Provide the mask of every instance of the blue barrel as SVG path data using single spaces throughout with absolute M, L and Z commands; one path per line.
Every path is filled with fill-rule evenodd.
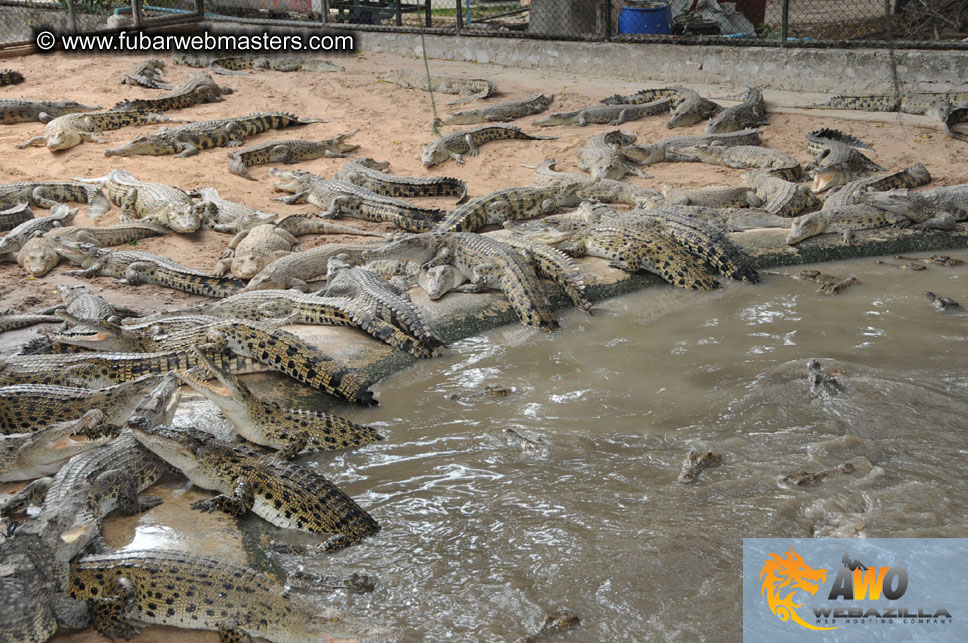
M 671 34 L 671 13 L 669 5 L 661 3 L 655 3 L 651 6 L 645 7 L 635 7 L 627 6 L 622 8 L 618 20 L 618 32 L 624 34 Z

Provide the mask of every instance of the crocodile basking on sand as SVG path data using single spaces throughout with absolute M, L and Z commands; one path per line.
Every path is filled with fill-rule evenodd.
M 448 103 L 452 105 L 460 104 L 496 95 L 498 91 L 495 82 L 487 80 L 436 75 L 431 75 L 431 82 L 428 86 L 428 79 L 426 71 L 415 71 L 396 69 L 381 75 L 378 80 L 395 84 L 407 89 L 417 89 L 428 91 L 428 87 L 436 92 L 461 95 L 465 97 Z
M 324 210 L 318 215 L 324 218 L 334 218 L 340 215 L 372 221 L 393 223 L 406 230 L 416 232 L 429 231 L 442 217 L 443 211 L 422 208 L 403 201 L 383 196 L 371 190 L 349 182 L 324 178 L 301 170 L 282 170 L 273 167 L 270 172 L 279 179 L 274 184 L 275 189 L 293 193 L 293 196 L 279 198 L 283 203 L 294 204 L 306 201 Z
M 16 84 L 23 82 L 25 77 L 19 72 L 8 69 L 0 69 L 0 86 Z
M 800 181 L 803 177 L 803 171 L 798 160 L 794 157 L 778 150 L 762 146 L 746 145 L 728 146 L 706 143 L 693 146 L 674 147 L 674 152 L 680 156 L 692 160 L 734 168 L 749 169 L 768 169 L 770 174 L 789 181 Z
M 217 74 L 245 74 L 242 70 L 253 69 L 260 69 L 287 72 L 301 71 L 328 72 L 344 71 L 344 68 L 322 59 L 300 56 L 262 55 L 239 55 L 235 53 L 221 54 L 204 54 L 175 52 L 171 55 L 175 64 L 197 67 L 207 67 Z
M 461 130 L 442 135 L 422 148 L 422 162 L 425 167 L 430 167 L 453 158 L 459 165 L 464 163 L 463 155 L 475 156 L 479 155 L 479 147 L 488 142 L 500 140 L 550 140 L 557 137 L 549 137 L 532 135 L 522 132 L 518 127 L 507 125 L 486 125 L 466 130 Z
M 62 321 L 59 317 L 47 314 L 33 313 L 35 314 L 4 314 L 0 315 L 0 333 L 44 323 L 58 323 Z
M 192 233 L 202 227 L 205 208 L 196 206 L 187 192 L 170 185 L 139 180 L 125 170 L 115 169 L 102 178 L 78 179 L 102 187 L 107 191 L 109 199 L 121 208 L 120 220 L 124 222 L 143 220 L 159 224 L 181 233 Z
M 243 291 L 247 292 L 270 289 L 295 289 L 305 292 L 309 290 L 308 282 L 325 279 L 328 258 L 346 253 L 353 262 L 361 260 L 363 250 L 371 246 L 356 244 L 333 243 L 317 246 L 276 260 L 251 279 Z
M 770 170 L 764 169 L 750 172 L 743 174 L 744 182 L 755 190 L 757 196 L 765 202 L 761 207 L 771 214 L 783 217 L 795 217 L 805 210 L 817 207 L 821 203 L 818 197 L 805 185 L 799 185 L 774 175 Z
M 443 124 L 450 125 L 466 125 L 493 122 L 507 122 L 546 111 L 554 98 L 554 94 L 537 94 L 523 99 L 509 101 L 489 106 L 454 113 L 444 119 Z
M 100 247 L 129 244 L 144 238 L 163 235 L 168 231 L 161 226 L 149 222 L 140 221 L 102 226 L 71 226 L 64 228 L 55 228 L 41 235 L 29 239 L 23 246 L 17 256 L 17 263 L 29 274 L 35 277 L 44 276 L 60 262 L 61 257 L 57 252 L 56 240 L 62 239 L 77 242 L 91 243 Z
M 451 177 L 419 177 L 397 176 L 388 174 L 389 162 L 378 161 L 367 157 L 360 157 L 347 162 L 334 174 L 334 179 L 353 183 L 384 196 L 397 198 L 420 197 L 457 197 L 459 202 L 465 198 L 467 186 L 464 181 Z
M 111 205 L 100 189 L 84 183 L 63 181 L 31 181 L 0 184 L 0 207 L 9 208 L 25 203 L 31 206 L 50 209 L 61 203 L 72 202 L 88 204 L 86 215 L 92 218 L 98 218 L 109 210 Z
M 737 232 L 757 228 L 789 228 L 791 224 L 791 219 L 772 214 L 765 209 L 747 208 L 709 208 L 698 206 L 669 205 L 661 203 L 646 204 L 644 209 L 648 212 L 653 209 L 668 213 L 680 215 L 706 223 L 730 232 Z
M 152 112 L 161 112 L 185 108 L 199 104 L 220 102 L 224 100 L 223 95 L 233 93 L 230 88 L 218 85 L 209 74 L 202 72 L 196 72 L 191 74 L 187 82 L 162 97 L 149 99 L 127 100 L 117 103 L 113 109 L 118 111 L 137 110 Z
M 761 143 L 758 130 L 754 129 L 748 129 L 722 134 L 707 134 L 691 136 L 678 136 L 666 138 L 652 143 L 640 144 L 623 144 L 620 151 L 629 160 L 635 163 L 647 165 L 665 161 L 687 161 L 691 158 L 677 153 L 677 149 L 706 144 L 727 146 L 746 145 L 757 145 Z
M 119 79 L 119 84 L 140 86 L 152 89 L 172 89 L 173 86 L 163 79 L 164 69 L 164 65 L 163 61 L 156 59 L 149 59 L 144 61 L 137 63 L 129 70 L 121 75 Z
M 950 126 L 957 122 L 963 122 L 968 112 L 968 92 L 960 91 L 927 93 L 907 93 L 895 95 L 835 96 L 826 103 L 813 107 L 845 109 L 880 112 L 896 112 L 912 114 L 923 114 L 938 119 L 944 123 L 949 137 L 964 140 L 964 135 L 953 131 Z
M 292 164 L 297 162 L 322 158 L 342 158 L 348 156 L 348 152 L 358 148 L 358 144 L 345 141 L 359 132 L 358 128 L 328 139 L 316 141 L 293 139 L 269 142 L 228 154 L 228 171 L 251 180 L 255 180 L 248 172 L 249 167 L 274 163 Z
M 554 113 L 538 121 L 533 121 L 532 125 L 540 127 L 574 125 L 583 127 L 589 124 L 597 124 L 618 126 L 626 122 L 666 113 L 670 111 L 673 105 L 673 98 L 663 98 L 653 102 L 631 105 L 602 105 L 586 107 L 571 111 Z
M 57 228 L 63 227 L 71 223 L 78 209 L 61 204 L 56 204 L 48 216 L 29 220 L 17 226 L 0 239 L 0 262 L 15 262 L 22 249 L 32 238 Z
M 724 109 L 717 104 L 703 97 L 693 90 L 683 87 L 677 87 L 677 94 L 673 101 L 673 107 L 670 119 L 666 124 L 667 128 L 685 127 L 695 124 L 719 114 Z
M 179 469 L 193 483 L 201 488 L 218 491 L 221 495 L 192 503 L 192 509 L 204 511 L 222 511 L 239 517 L 250 511 L 275 526 L 331 536 L 321 547 L 321 551 L 332 551 L 349 546 L 379 531 L 380 525 L 347 495 L 321 475 L 307 469 L 244 446 L 220 441 L 210 434 L 193 428 L 182 427 L 175 429 L 154 423 L 135 416 L 127 424 L 137 440 L 171 465 Z
M 300 452 L 343 449 L 369 444 L 383 439 L 373 427 L 360 425 L 335 415 L 299 408 L 288 407 L 256 395 L 237 377 L 220 369 L 199 350 L 199 358 L 205 366 L 207 377 L 215 377 L 221 388 L 210 383 L 192 372 L 178 373 L 180 379 L 217 406 L 242 437 L 251 442 L 279 450 L 278 457 L 291 460 Z
M 614 130 L 609 132 L 591 137 L 582 147 L 579 151 L 578 167 L 595 178 L 619 180 L 629 173 L 645 178 L 649 177 L 640 170 L 622 153 L 621 149 L 634 143 L 637 135 L 623 130 Z
M 666 203 L 673 205 L 693 205 L 714 208 L 729 208 L 758 207 L 762 205 L 763 201 L 750 186 L 711 186 L 700 188 L 681 188 L 666 184 L 661 184 L 661 190 Z
M 104 151 L 107 156 L 155 155 L 174 155 L 180 158 L 194 156 L 202 150 L 218 147 L 236 147 L 242 145 L 245 138 L 274 129 L 278 129 L 326 121 L 318 118 L 298 117 L 282 112 L 261 112 L 243 116 L 195 122 L 171 128 L 163 128 L 154 134 L 140 135 L 123 145 Z
M 812 190 L 816 193 L 850 182 L 871 172 L 886 171 L 883 167 L 877 164 L 860 152 L 859 148 L 872 149 L 854 137 L 835 130 L 823 129 L 810 132 L 806 135 L 809 150 L 816 156 L 808 168 L 808 173 L 813 179 Z
M 858 203 L 866 191 L 884 191 L 894 189 L 919 187 L 930 183 L 931 177 L 927 169 L 921 163 L 887 175 L 877 175 L 852 181 L 828 193 L 823 202 L 823 210 Z
M 573 185 L 551 185 L 547 186 L 529 186 L 504 188 L 471 200 L 455 209 L 433 228 L 439 232 L 471 232 L 488 225 L 499 225 L 507 221 L 527 219 L 546 214 L 552 214 L 558 211 L 559 207 L 576 201 Z
M 39 121 L 45 123 L 63 115 L 80 112 L 90 112 L 102 108 L 98 106 L 86 106 L 73 101 L 34 101 L 23 99 L 16 99 L 2 98 L 0 102 L 0 124 L 10 124 Z
M 8 231 L 34 218 L 34 214 L 27 202 L 22 202 L 4 209 L 0 209 L 0 231 Z
M 373 643 L 397 640 L 397 631 L 372 625 L 344 611 L 318 605 L 289 592 L 287 588 L 263 573 L 226 561 L 190 553 L 156 550 L 132 550 L 83 556 L 71 563 L 69 594 L 73 599 L 87 602 L 93 626 L 99 634 L 111 639 L 135 637 L 140 629 L 134 623 L 216 631 L 222 643 L 240 643 L 257 638 L 279 643 L 304 643 L 310 641 L 355 641 Z M 181 635 L 168 634 L 175 640 Z
M 262 224 L 240 232 L 234 237 L 213 271 L 213 275 L 221 277 L 230 271 L 236 279 L 247 279 L 252 277 L 273 261 L 301 249 L 295 236 L 290 232 L 273 224 Z
M 81 284 L 58 285 L 55 291 L 61 299 L 62 303 L 49 309 L 53 311 L 62 311 L 66 313 L 77 322 L 83 324 L 87 322 L 100 322 L 112 317 L 120 319 L 140 317 L 140 313 L 129 308 L 112 304 L 101 296 L 93 293 L 85 286 Z
M 622 95 L 616 94 L 599 101 L 604 104 L 609 105 L 634 105 L 653 102 L 665 98 L 675 98 L 679 93 L 679 87 L 671 88 L 645 89 L 630 95 Z
M 556 159 L 547 159 L 534 168 L 533 185 L 540 186 L 558 186 L 562 194 L 573 194 L 577 200 L 559 204 L 562 205 L 578 205 L 581 200 L 591 200 L 606 203 L 620 202 L 637 207 L 640 203 L 661 200 L 662 196 L 659 191 L 638 186 L 611 179 L 556 171 Z
M 112 277 L 124 283 L 132 285 L 146 283 L 209 297 L 220 298 L 239 292 L 245 284 L 234 279 L 214 276 L 182 266 L 165 256 L 130 250 L 111 250 L 88 244 L 57 240 L 57 253 L 82 268 L 68 273 L 83 277 L 100 276 Z
M 35 137 L 17 146 L 21 149 L 30 146 L 46 146 L 52 152 L 71 148 L 84 142 L 108 143 L 107 139 L 102 136 L 104 131 L 118 129 L 127 126 L 157 123 L 184 122 L 185 119 L 174 119 L 157 113 L 134 110 L 110 111 L 72 113 L 57 117 L 46 123 L 44 135 Z
M 438 233 L 434 232 L 406 237 L 388 244 L 364 251 L 362 258 L 366 261 L 386 259 L 403 259 L 417 263 L 433 265 L 451 264 L 463 273 L 473 285 L 501 290 L 523 323 L 548 331 L 558 328 L 558 322 L 544 289 L 531 265 L 515 248 L 476 233 Z
M 741 104 L 727 109 L 715 116 L 708 122 L 705 130 L 705 134 L 726 133 L 767 125 L 766 108 L 761 89 L 749 88 Z
M 62 422 L 49 424 L 44 428 L 34 432 L 0 435 L 0 482 L 31 480 L 56 473 L 64 463 L 72 457 L 106 444 L 115 437 L 103 427 L 104 415 L 100 410 L 92 409 L 79 418 Z

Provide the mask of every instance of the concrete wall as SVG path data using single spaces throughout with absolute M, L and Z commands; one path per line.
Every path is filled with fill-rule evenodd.
M 600 75 L 604 69 L 611 76 L 632 80 L 767 87 L 795 91 L 830 93 L 867 93 L 892 91 L 892 83 L 887 50 L 833 49 L 782 49 L 766 47 L 687 46 L 655 44 L 599 43 L 426 35 L 427 51 L 430 58 L 498 64 L 520 68 L 551 69 L 573 73 Z M 968 51 L 899 50 L 895 52 L 899 77 L 907 90 L 938 91 L 964 89 L 968 78 Z M 421 55 L 420 34 L 357 32 L 359 50 Z

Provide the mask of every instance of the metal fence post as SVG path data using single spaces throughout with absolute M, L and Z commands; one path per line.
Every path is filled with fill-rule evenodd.
M 205 9 L 204 4 L 204 0 L 194 0 L 195 13 L 201 18 L 204 17 Z
M 612 36 L 612 12 L 611 14 L 612 5 L 611 0 L 601 0 L 598 6 L 598 19 L 602 28 L 600 31 L 604 41 L 610 41 Z
M 73 0 L 67 0 L 68 15 L 71 26 L 71 34 L 78 34 L 78 27 L 77 16 Z
M 785 48 L 787 43 L 789 22 L 789 0 L 783 0 L 782 6 L 781 25 L 781 30 L 780 34 L 781 42 L 780 44 L 781 48 Z
M 131 9 L 132 7 L 132 15 L 133 25 L 135 29 L 141 28 L 143 20 L 142 8 L 142 4 L 141 0 L 132 0 Z
M 463 12 L 461 0 L 455 0 L 456 14 L 456 30 L 457 34 L 461 33 L 463 26 Z

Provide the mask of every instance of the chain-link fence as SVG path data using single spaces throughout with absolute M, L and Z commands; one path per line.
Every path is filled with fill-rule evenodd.
M 716 43 L 795 46 L 877 45 L 890 41 L 900 46 L 968 48 L 968 0 L 736 0 L 732 2 L 701 0 L 133 0 L 0 0 L 0 44 L 28 41 L 35 26 L 82 32 L 114 27 L 148 26 L 166 21 L 208 18 L 270 24 L 285 23 L 350 25 L 356 29 L 404 30 L 429 29 L 433 32 L 480 36 L 688 43 Z

